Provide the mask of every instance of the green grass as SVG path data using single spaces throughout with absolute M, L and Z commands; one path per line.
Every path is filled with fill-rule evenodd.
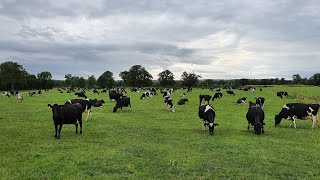
M 180 99 L 179 95 L 185 91 L 179 90 L 172 95 L 176 108 L 176 113 L 166 111 L 161 95 L 148 99 L 139 100 L 141 94 L 127 92 L 132 101 L 132 110 L 125 108 L 122 112 L 112 113 L 114 102 L 110 102 L 106 94 L 97 95 L 92 93 L 86 94 L 91 98 L 106 99 L 106 108 L 93 108 L 93 121 L 84 122 L 82 135 L 74 134 L 76 128 L 72 125 L 64 125 L 62 131 L 60 140 L 54 138 L 54 128 L 51 113 L 51 109 L 47 107 L 48 103 L 57 103 L 61 104 L 70 99 L 75 98 L 73 94 L 61 94 L 56 91 L 44 92 L 42 97 L 28 97 L 24 92 L 25 100 L 21 103 L 17 103 L 14 97 L 0 97 L 0 179 L 320 179 L 320 145 L 319 141 L 320 129 L 311 129 L 311 120 L 297 121 L 297 129 L 289 128 L 289 121 L 283 120 L 278 128 L 274 128 L 274 115 L 278 113 L 284 104 L 290 102 L 305 102 L 304 99 L 285 98 L 281 100 L 274 93 L 279 90 L 285 90 L 289 92 L 315 98 L 319 96 L 319 87 L 299 87 L 277 86 L 276 87 L 264 88 L 262 92 L 242 92 L 235 91 L 236 96 L 228 96 L 223 89 L 224 96 L 222 100 L 212 102 L 217 114 L 215 121 L 221 125 L 216 127 L 214 136 L 202 131 L 198 115 L 198 94 L 215 94 L 211 91 L 198 89 L 186 95 L 189 100 L 186 106 L 177 106 L 176 102 Z M 252 127 L 249 133 L 246 129 L 247 123 L 245 116 L 249 105 L 236 105 L 236 100 L 244 96 L 253 101 L 256 96 L 264 96 L 266 100 L 265 106 L 266 120 L 265 133 L 260 136 L 253 135 Z

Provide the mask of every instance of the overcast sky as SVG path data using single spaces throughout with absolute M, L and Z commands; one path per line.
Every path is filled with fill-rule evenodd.
M 0 63 L 7 61 L 19 62 L 30 74 L 36 74 L 43 71 L 48 71 L 52 73 L 54 79 L 64 79 L 64 75 L 69 74 L 86 78 L 90 75 L 95 75 L 97 79 L 103 72 L 108 70 L 114 73 L 114 79 L 120 79 L 119 75 L 121 71 L 129 70 L 132 66 L 138 64 L 143 66 L 152 74 L 154 79 L 158 78 L 158 73 L 168 69 L 175 75 L 175 79 L 180 79 L 182 71 L 192 72 L 201 75 L 203 79 L 266 78 L 283 77 L 290 80 L 293 74 L 299 74 L 303 77 L 308 77 L 320 72 L 320 4 L 319 0 L 240 0 L 215 1 L 205 0 L 93 0 L 88 1 L 70 0 L 56 0 L 52 1 L 36 0 L 0 0 Z

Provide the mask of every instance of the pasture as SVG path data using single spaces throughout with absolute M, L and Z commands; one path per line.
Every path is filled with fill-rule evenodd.
M 198 116 L 199 94 L 209 94 L 213 96 L 214 92 L 204 89 L 195 89 L 186 95 L 189 100 L 184 107 L 176 105 L 183 90 L 177 90 L 171 95 L 176 109 L 175 113 L 167 111 L 163 103 L 163 98 L 161 94 L 150 98 L 140 100 L 140 94 L 127 91 L 127 96 L 131 97 L 132 109 L 128 108 L 118 112 L 112 113 L 115 102 L 110 102 L 107 94 L 103 93 L 99 95 L 90 92 L 86 93 L 89 98 L 105 99 L 106 103 L 104 108 L 93 108 L 93 119 L 83 123 L 83 134 L 75 134 L 75 125 L 64 125 L 61 134 L 61 139 L 54 139 L 54 129 L 51 110 L 46 104 L 64 104 L 67 100 L 75 98 L 74 94 L 60 93 L 55 89 L 45 93 L 40 97 L 28 97 L 26 92 L 23 93 L 25 99 L 20 103 L 16 102 L 15 97 L 0 97 L 0 179 L 318 179 L 320 175 L 320 128 L 311 129 L 311 120 L 297 120 L 297 129 L 289 128 L 289 121 L 283 119 L 279 127 L 274 127 L 274 116 L 279 113 L 283 105 L 290 102 L 298 102 L 315 103 L 312 98 L 319 99 L 320 87 L 287 87 L 277 86 L 264 88 L 262 92 L 247 92 L 234 90 L 236 96 L 229 96 L 223 89 L 223 98 L 219 101 L 210 101 L 216 112 L 215 122 L 219 124 L 215 129 L 215 136 L 210 136 L 208 131 L 201 131 L 201 123 Z M 248 109 L 248 103 L 240 105 L 236 104 L 236 100 L 246 96 L 248 102 L 258 96 L 266 97 L 265 108 L 265 133 L 260 136 L 254 135 L 252 126 L 247 132 L 247 121 L 245 117 Z M 285 90 L 309 98 L 287 97 L 281 99 L 275 95 L 277 90 Z

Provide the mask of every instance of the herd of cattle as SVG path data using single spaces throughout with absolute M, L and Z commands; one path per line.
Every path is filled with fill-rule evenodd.
M 73 91 L 78 98 L 66 101 L 64 105 L 52 104 L 54 105 L 48 104 L 52 111 L 52 117 L 54 122 L 55 132 L 55 138 L 60 138 L 61 131 L 63 124 L 75 124 L 76 129 L 76 133 L 78 133 L 78 125 L 80 125 L 80 133 L 82 133 L 82 115 L 85 111 L 87 114 L 86 121 L 92 118 L 92 107 L 103 107 L 105 102 L 104 100 L 90 99 L 89 100 L 85 93 L 85 89 L 78 92 Z M 291 121 L 290 127 L 293 125 L 296 129 L 296 124 L 295 120 L 296 118 L 300 119 L 308 117 L 312 118 L 312 127 L 313 129 L 318 120 L 318 126 L 320 127 L 318 116 L 319 104 L 288 103 L 283 106 L 279 114 L 275 116 L 275 125 L 279 125 L 282 119 L 290 119 Z M 199 104 L 198 115 L 202 122 L 202 129 L 204 130 L 207 125 L 211 136 L 214 134 L 214 127 L 219 125 L 215 123 L 216 113 L 214 107 L 210 105 L 210 101 L 218 100 L 222 99 L 223 94 L 219 88 L 213 97 L 207 94 L 199 94 Z M 261 135 L 264 131 L 264 120 L 265 116 L 264 111 L 264 107 L 265 97 L 257 97 L 255 103 L 250 101 L 248 111 L 246 115 L 246 118 L 248 122 L 248 131 L 251 124 L 254 128 L 254 134 Z M 116 103 L 113 109 L 114 114 L 119 109 L 126 107 L 131 107 L 130 97 L 127 98 L 125 89 L 120 88 L 118 89 L 112 89 L 99 91 L 94 88 L 93 92 L 98 94 L 108 92 L 110 101 L 113 99 Z M 167 108 L 168 111 L 176 112 L 171 95 L 174 93 L 175 89 L 160 89 L 160 93 L 162 94 L 164 104 Z M 141 94 L 140 100 L 153 97 L 157 95 L 157 89 L 153 88 L 148 89 L 134 88 L 130 88 L 131 93 L 132 92 L 140 93 L 142 90 L 146 90 Z M 22 94 L 17 91 L 11 91 L 10 93 L 6 92 L 2 93 L 4 97 L 16 96 L 18 102 L 22 102 L 23 98 Z M 185 93 L 184 93 L 179 96 L 183 98 L 176 103 L 179 105 L 185 105 L 188 100 Z M 282 99 L 283 97 L 288 96 L 288 92 L 277 92 L 276 95 Z M 42 93 L 40 89 L 38 93 L 34 92 L 27 92 L 30 97 L 37 95 L 41 97 Z M 244 97 L 237 100 L 236 103 L 241 104 L 246 103 L 247 97 Z M 232 90 L 227 90 L 226 93 L 230 95 L 236 95 Z M 192 88 L 188 88 L 186 92 L 192 92 Z M 63 90 L 58 89 L 59 93 L 63 93 Z M 69 88 L 68 93 L 73 92 Z M 255 89 L 249 89 L 254 93 Z M 203 100 L 207 104 L 202 104 Z

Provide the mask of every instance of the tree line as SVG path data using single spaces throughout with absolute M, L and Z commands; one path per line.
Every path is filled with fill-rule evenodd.
M 212 79 L 200 80 L 201 76 L 194 73 L 195 72 L 189 73 L 185 71 L 181 74 L 180 80 L 174 80 L 174 74 L 169 70 L 165 70 L 159 73 L 158 76 L 157 81 L 152 81 L 153 77 L 142 65 L 135 65 L 126 71 L 120 72 L 119 76 L 122 80 L 118 81 L 114 80 L 113 73 L 109 71 L 104 72 L 96 79 L 95 75 L 90 76 L 86 79 L 82 77 L 74 76 L 70 74 L 65 74 L 65 80 L 53 80 L 51 72 L 45 71 L 41 72 L 36 75 L 28 73 L 23 67 L 23 66 L 15 62 L 9 61 L 0 64 L 0 90 L 15 90 L 38 89 L 50 89 L 54 87 L 61 87 L 97 88 L 128 87 L 147 87 L 151 86 L 174 87 L 232 87 L 236 88 L 236 87 L 248 85 L 280 85 L 291 84 L 314 85 L 320 85 L 320 73 L 315 74 L 309 78 L 303 78 L 298 74 L 294 74 L 291 81 L 284 78 L 256 79 L 244 79 L 246 78 L 230 80 L 216 80 Z

